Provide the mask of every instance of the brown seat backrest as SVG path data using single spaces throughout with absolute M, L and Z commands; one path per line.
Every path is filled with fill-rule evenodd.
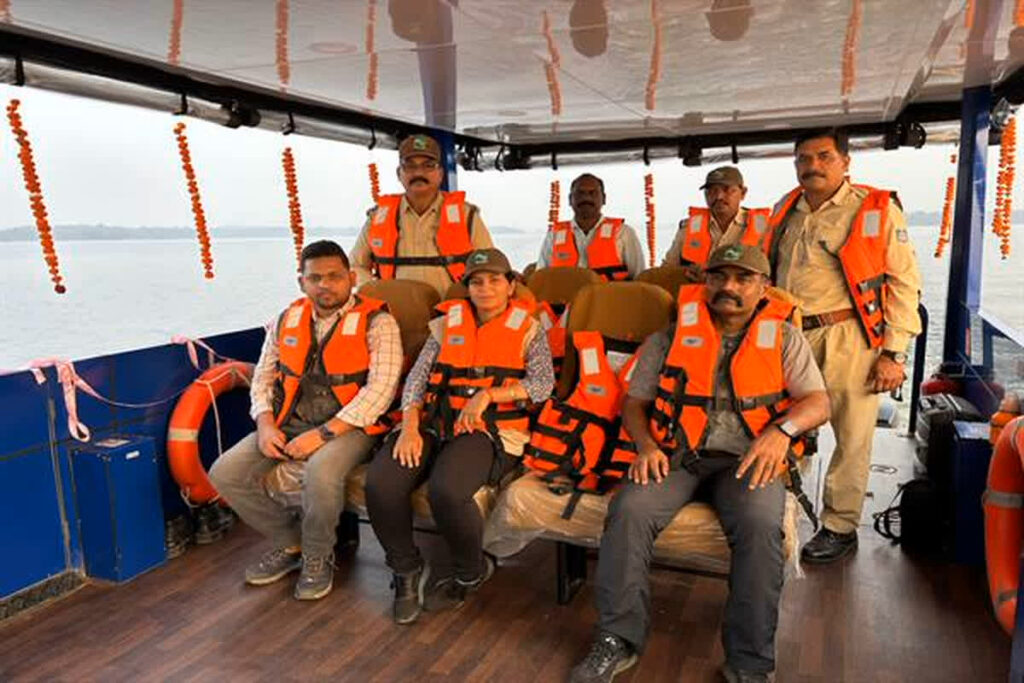
M 792 317 L 791 324 L 798 329 L 802 329 L 802 315 L 800 309 L 800 299 L 786 291 L 770 285 L 767 289 L 767 297 L 774 298 L 789 303 L 795 304 L 795 308 Z
M 674 302 L 678 297 L 678 293 L 681 286 L 685 284 L 690 284 L 694 282 L 690 277 L 687 269 L 681 266 L 660 266 L 643 271 L 636 276 L 635 280 L 656 285 L 666 290 L 671 296 Z
M 441 301 L 439 295 L 434 287 L 421 281 L 398 279 L 391 280 L 372 280 L 362 285 L 359 290 L 361 294 L 386 301 L 400 328 L 403 350 L 407 365 L 415 360 L 428 336 L 427 324 L 435 315 L 434 307 Z
M 457 299 L 468 299 L 469 295 L 467 286 L 459 282 L 452 284 L 446 292 L 444 300 Z M 536 304 L 536 296 L 527 286 L 517 282 L 516 289 L 515 298 L 521 299 L 532 304 Z
M 603 336 L 623 341 L 642 342 L 646 337 L 668 325 L 673 316 L 674 300 L 665 290 L 649 283 L 634 282 L 612 282 L 589 285 L 580 290 L 572 302 L 567 327 L 569 333 L 582 330 L 592 330 L 600 332 Z M 566 398 L 571 392 L 577 380 L 577 359 L 575 349 L 570 342 L 566 350 L 566 357 L 556 389 L 557 396 Z
M 528 281 L 531 275 L 536 272 L 537 268 L 536 262 L 531 262 L 524 268 L 522 272 L 522 276 Z
M 601 282 L 600 276 L 595 272 L 587 268 L 565 267 L 545 268 L 534 271 L 527 281 L 529 287 L 539 300 L 551 303 L 564 304 L 571 302 L 583 287 Z

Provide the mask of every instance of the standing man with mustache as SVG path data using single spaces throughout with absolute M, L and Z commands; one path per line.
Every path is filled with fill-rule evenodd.
M 922 331 L 918 313 L 921 280 L 902 210 L 894 193 L 848 182 L 847 175 L 850 163 L 848 137 L 842 130 L 833 129 L 802 134 L 795 142 L 795 165 L 800 186 L 790 192 L 774 207 L 769 244 L 775 284 L 802 300 L 803 329 L 824 376 L 832 406 L 831 423 L 837 440 L 826 476 L 823 496 L 822 529 L 803 547 L 802 558 L 805 562 L 827 563 L 838 559 L 857 548 L 857 531 L 866 490 L 880 393 L 897 389 L 905 379 L 906 352 L 913 337 Z
M 473 250 L 493 247 L 492 239 L 476 206 L 465 201 L 465 192 L 442 192 L 440 188 L 444 175 L 442 152 L 439 143 L 430 136 L 418 134 L 404 139 L 399 146 L 399 164 L 397 175 L 406 193 L 381 196 L 377 206 L 370 214 L 351 252 L 352 265 L 360 284 L 376 277 L 382 279 L 411 279 L 425 282 L 436 288 L 443 299 L 452 283 L 461 281 L 465 268 L 465 261 Z
M 707 207 L 690 207 L 689 217 L 680 221 L 678 231 L 662 262 L 663 266 L 685 266 L 689 282 L 701 282 L 703 278 L 703 269 L 710 255 L 717 247 L 737 243 L 761 245 L 767 232 L 770 210 L 765 208 L 750 209 L 740 206 L 748 191 L 738 167 L 722 166 L 709 172 L 702 187 Z
M 604 217 L 601 212 L 606 200 L 603 181 L 593 174 L 586 173 L 577 177 L 570 186 L 570 204 L 574 213 L 574 220 L 556 223 L 548 233 L 543 243 L 537 262 L 537 269 L 549 267 L 578 267 L 589 268 L 599 274 L 604 281 L 618 281 L 631 279 L 644 269 L 643 251 L 635 231 L 620 218 Z
M 728 682 L 767 683 L 775 665 L 775 635 L 784 568 L 783 531 L 785 488 L 780 477 L 787 469 L 796 438 L 828 419 L 829 403 L 822 378 L 806 340 L 788 321 L 794 305 L 766 297 L 769 263 L 761 248 L 745 245 L 725 245 L 714 252 L 708 264 L 705 284 L 681 286 L 675 323 L 644 340 L 622 411 L 624 425 L 639 451 L 625 482 L 609 506 L 594 585 L 599 627 L 588 656 L 571 671 L 570 683 L 605 683 L 634 664 L 645 645 L 651 619 L 649 569 L 656 537 L 700 488 L 706 490 L 721 521 L 731 549 L 729 589 L 722 630 L 726 661 L 723 673 Z

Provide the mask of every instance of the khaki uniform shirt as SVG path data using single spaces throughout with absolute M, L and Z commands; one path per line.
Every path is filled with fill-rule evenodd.
M 804 197 L 800 198 L 782 226 L 774 279 L 777 286 L 790 292 L 801 301 L 801 310 L 804 316 L 851 309 L 852 305 L 841 264 L 836 254 L 847 239 L 855 216 L 867 194 L 866 190 L 844 182 L 836 193 L 813 212 Z M 885 260 L 886 287 L 884 349 L 905 353 L 912 338 L 921 332 L 921 324 L 917 311 L 921 286 L 921 279 L 913 246 L 910 242 L 904 215 L 896 203 L 890 203 L 887 220 L 881 231 L 886 243 Z
M 742 206 L 724 232 L 717 222 L 713 214 L 711 214 L 709 223 L 712 241 L 709 253 L 713 252 L 719 246 L 738 243 L 746 229 L 747 209 Z M 676 234 L 671 245 L 665 255 L 661 266 L 681 266 L 681 251 L 689 226 L 689 217 L 680 221 L 679 229 Z
M 399 236 L 396 256 L 403 257 L 415 256 L 420 257 L 441 255 L 435 242 L 440 222 L 440 209 L 442 198 L 440 193 L 422 214 L 417 214 L 404 196 L 400 202 L 398 226 Z M 395 278 L 423 281 L 434 287 L 443 299 L 453 281 L 443 266 L 400 266 L 396 267 Z M 371 270 L 371 253 L 367 237 L 371 219 L 368 217 L 359 235 L 350 255 L 351 266 L 356 273 L 360 285 L 372 279 Z M 466 206 L 467 216 L 472 212 L 472 222 L 469 227 L 470 241 L 475 249 L 494 247 L 492 239 L 481 217 L 479 209 L 467 201 Z

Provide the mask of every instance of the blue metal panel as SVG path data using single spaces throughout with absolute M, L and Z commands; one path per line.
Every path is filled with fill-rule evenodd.
M 49 432 L 47 414 L 47 402 L 51 381 L 39 386 L 30 372 L 24 372 L 0 376 L 0 405 L 4 406 L 0 413 L 0 454 L 10 454 L 44 445 L 49 442 Z
M 165 562 L 163 519 L 153 441 L 147 438 L 127 437 L 112 437 L 74 451 L 72 458 L 78 516 L 84 549 L 86 569 L 89 575 L 115 581 L 124 581 Z
M 50 451 L 46 447 L 13 457 L 0 458 L 0 519 L 6 520 L 0 526 L 0 546 L 3 550 L 0 574 L 0 597 L 4 597 L 66 570 L 65 546 Z
M 980 304 L 981 265 L 987 155 L 991 102 L 991 91 L 989 85 L 964 89 L 963 97 L 954 226 L 951 244 L 950 272 L 948 285 L 943 357 L 946 362 L 970 363 L 969 346 L 970 313 L 977 310 Z

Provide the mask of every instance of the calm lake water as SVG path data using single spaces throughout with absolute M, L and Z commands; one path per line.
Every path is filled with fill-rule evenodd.
M 7 243 L 0 246 L 0 358 L 0 369 L 18 368 L 35 358 L 54 356 L 76 359 L 166 343 L 175 333 L 196 337 L 262 325 L 299 294 L 294 277 L 294 253 L 289 239 L 217 239 L 214 231 L 215 280 L 203 280 L 196 241 L 170 241 L 63 242 L 56 245 L 69 293 L 59 297 L 53 292 L 37 243 Z M 1009 260 L 1000 260 L 994 236 L 986 235 L 983 305 L 1004 321 L 1024 331 L 1024 246 L 1019 238 L 1021 225 L 1015 235 L 1016 251 Z M 913 227 L 910 235 L 917 249 L 924 282 L 923 299 L 930 312 L 929 368 L 940 354 L 949 258 L 933 259 L 936 228 Z M 535 259 L 542 234 L 499 234 L 494 238 L 518 268 Z M 1021 358 L 1002 358 L 1003 374 L 1017 375 L 1021 370 Z M 658 233 L 659 256 L 671 241 L 673 229 L 667 226 Z M 338 239 L 347 249 L 354 237 Z

